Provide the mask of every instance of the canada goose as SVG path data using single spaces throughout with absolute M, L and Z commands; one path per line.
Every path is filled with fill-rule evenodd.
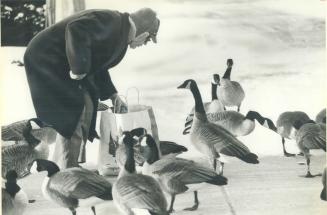
M 32 119 L 16 122 L 7 126 L 2 126 L 2 140 L 6 142 L 9 141 L 15 141 L 15 144 L 9 145 L 4 144 L 2 147 L 2 176 L 5 176 L 8 170 L 16 170 L 19 179 L 29 174 L 29 165 L 34 159 L 38 158 L 43 159 L 47 159 L 49 154 L 49 144 L 55 142 L 56 135 L 56 131 L 54 129 L 37 119 Z
M 236 157 L 248 163 L 256 164 L 259 163 L 257 155 L 250 152 L 248 148 L 232 134 L 227 130 L 221 126 L 208 121 L 203 105 L 201 95 L 197 86 L 196 82 L 190 79 L 183 82 L 184 83 L 177 88 L 182 89 L 188 89 L 192 92 L 195 102 L 195 115 L 193 124 L 191 129 L 190 134 L 191 141 L 196 148 L 202 153 L 209 157 L 209 158 L 212 163 L 215 170 L 217 166 L 216 159 L 220 157 L 219 153 L 230 156 Z
M 298 120 L 294 122 L 293 127 L 296 131 L 295 135 L 296 143 L 306 159 L 307 165 L 307 173 L 305 177 L 315 177 L 311 174 L 310 169 L 310 149 L 322 149 L 326 152 L 326 125 L 324 124 L 316 124 L 314 121 L 310 120 L 306 122 L 303 122 L 299 120 Z
M 213 75 L 213 79 L 211 82 L 211 98 L 212 98 L 211 102 L 205 102 L 203 103 L 204 107 L 206 113 L 214 113 L 222 111 L 224 111 L 224 107 L 220 100 L 218 99 L 217 92 L 217 86 L 219 82 L 219 76 L 216 74 Z M 185 127 L 191 124 L 192 124 L 194 113 L 195 107 L 193 107 L 186 119 Z M 189 128 L 190 130 L 190 127 Z M 184 132 L 183 133 L 184 135 Z
M 325 167 L 323 172 L 322 179 L 323 188 L 321 192 L 320 198 L 323 200 L 327 201 L 326 196 L 326 188 L 327 184 L 326 180 L 327 174 L 327 167 Z
M 120 171 L 117 181 L 113 184 L 113 198 L 115 203 L 121 211 L 125 214 L 132 215 L 134 214 L 133 209 L 142 209 L 146 210 L 151 214 L 165 215 L 170 213 L 167 212 L 167 202 L 158 182 L 153 178 L 146 175 L 136 174 L 135 166 L 134 153 L 134 140 L 130 132 L 125 132 L 123 135 L 123 143 L 126 147 L 126 151 L 127 159 L 124 166 Z
M 92 211 L 96 215 L 95 205 L 112 200 L 112 185 L 103 177 L 89 170 L 78 167 L 69 168 L 61 170 L 59 168 L 54 162 L 41 159 L 37 159 L 33 162 L 31 170 L 37 170 L 38 172 L 45 171 L 48 173 L 43 182 L 42 189 L 43 196 L 47 199 L 69 209 L 73 215 L 76 215 L 76 207 L 91 207 Z
M 255 128 L 255 120 L 256 120 L 263 126 L 275 131 L 275 133 L 277 129 L 272 121 L 268 118 L 266 118 L 259 114 L 258 112 L 254 111 L 248 111 L 248 112 L 245 116 L 242 114 L 238 112 L 230 110 L 221 112 L 213 113 L 208 113 L 206 114 L 209 121 L 216 124 L 220 125 L 226 129 L 230 132 L 235 136 L 244 136 L 250 134 Z M 184 130 L 183 134 L 189 133 L 190 126 Z
M 19 215 L 23 214 L 25 210 L 28 203 L 27 195 L 26 194 L 20 187 L 17 183 L 17 178 L 18 176 L 15 170 L 11 170 L 7 172 L 6 177 L 5 188 L 2 188 L 2 213 L 5 215 Z
M 189 150 L 185 147 L 174 142 L 168 141 L 160 141 L 160 157 L 174 157 L 184 152 L 188 151 Z M 140 166 L 142 166 L 145 160 L 143 156 L 140 152 L 140 145 L 138 139 L 138 138 L 146 134 L 148 134 L 147 133 L 146 129 L 142 128 L 135 128 L 130 131 L 131 135 L 133 136 L 134 142 L 134 158 L 136 163 Z M 117 149 L 116 154 L 116 162 L 121 169 L 124 165 L 126 161 L 126 146 L 121 142 L 123 141 L 119 141 L 120 143 Z
M 227 63 L 227 67 L 226 71 L 221 79 L 220 78 L 218 74 L 218 78 L 219 80 L 218 87 L 218 96 L 220 100 L 225 107 L 228 106 L 228 107 L 233 106 L 237 106 L 237 110 L 239 113 L 241 104 L 245 96 L 244 90 L 243 89 L 239 82 L 233 81 L 230 80 L 230 77 L 233 64 L 233 60 L 228 58 Z
M 316 117 L 315 120 L 316 123 L 322 123 L 326 124 L 326 108 L 325 108 L 319 112 Z
M 294 111 L 292 112 L 288 111 L 280 114 L 277 120 L 276 125 L 277 129 L 277 133 L 282 137 L 282 143 L 284 156 L 288 157 L 293 156 L 295 156 L 295 154 L 288 153 L 286 150 L 285 145 L 285 138 L 290 139 L 295 139 L 295 137 L 291 134 L 291 130 L 294 123 L 298 120 L 302 122 L 305 122 L 311 119 L 309 117 L 306 113 L 299 111 Z
M 169 213 L 173 211 L 173 205 L 175 200 L 175 196 L 179 194 L 183 193 L 187 191 L 194 191 L 194 204 L 192 207 L 184 209 L 192 211 L 198 209 L 199 202 L 197 192 L 201 183 L 204 183 L 216 185 L 227 185 L 227 178 L 219 175 L 214 171 L 200 164 L 193 161 L 180 158 L 169 158 L 159 159 L 159 155 L 157 146 L 154 139 L 148 134 L 142 137 L 141 143 L 144 148 L 142 148 L 143 153 L 146 160 L 143 166 L 142 173 L 153 177 L 158 180 L 160 184 L 164 191 L 168 193 L 171 197 L 171 201 L 169 209 Z

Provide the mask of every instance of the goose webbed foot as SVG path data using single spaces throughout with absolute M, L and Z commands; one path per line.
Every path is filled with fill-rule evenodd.
M 311 174 L 312 173 L 308 171 L 306 175 L 304 176 L 307 178 L 311 178 L 315 177 L 315 176 Z
M 171 213 L 174 213 L 176 211 L 172 208 L 171 207 L 168 211 L 169 215 Z
M 298 156 L 304 156 L 304 153 L 301 152 L 296 155 Z
M 27 203 L 33 203 L 37 201 L 35 199 L 31 199 L 27 201 L 29 202 Z
M 200 204 L 194 204 L 192 207 L 186 208 L 182 210 L 189 211 L 194 211 L 198 209 L 198 205 Z
M 295 155 L 296 154 L 289 153 L 285 151 L 284 154 L 285 157 L 294 157 Z
M 194 191 L 194 205 L 191 207 L 183 209 L 183 210 L 190 211 L 194 211 L 198 209 L 199 203 L 198 198 L 197 191 Z

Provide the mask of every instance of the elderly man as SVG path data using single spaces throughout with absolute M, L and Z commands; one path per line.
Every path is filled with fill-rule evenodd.
M 105 100 L 110 99 L 118 112 L 127 112 L 127 106 L 120 98 L 107 70 L 118 64 L 124 56 L 128 47 L 135 48 L 147 44 L 151 39 L 155 44 L 160 21 L 153 10 L 148 8 L 144 8 L 130 14 L 109 10 L 87 10 L 73 15 L 42 31 L 32 39 L 27 48 L 24 57 L 25 67 L 31 94 L 37 117 L 46 123 L 52 125 L 58 133 L 54 159 L 61 168 L 77 166 L 79 162 L 85 162 L 84 147 L 87 139 L 92 140 L 96 137 L 95 126 L 98 100 Z

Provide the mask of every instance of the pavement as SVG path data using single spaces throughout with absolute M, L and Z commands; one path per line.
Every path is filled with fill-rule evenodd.
M 320 200 L 320 194 L 322 187 L 321 176 L 310 178 L 304 178 L 306 171 L 306 165 L 298 165 L 305 160 L 301 156 L 289 158 L 278 156 L 272 156 L 268 157 L 261 157 L 259 165 L 246 164 L 239 160 L 233 159 L 225 165 L 224 175 L 228 178 L 228 185 L 223 187 L 210 185 L 200 190 L 198 195 L 200 203 L 198 210 L 191 212 L 182 209 L 193 205 L 193 193 L 188 193 L 177 195 L 173 214 L 189 214 L 200 215 L 204 214 L 235 215 L 279 215 L 284 214 L 293 215 L 314 215 L 327 214 L 327 202 Z M 41 185 L 46 173 L 39 173 L 22 179 L 18 183 L 29 196 L 29 199 L 36 199 L 35 203 L 30 203 L 26 210 L 25 215 L 68 215 L 72 213 L 69 210 L 49 201 L 44 199 L 41 193 Z M 312 174 L 322 173 L 323 168 L 326 164 L 326 156 L 323 152 L 319 152 L 312 156 L 311 167 Z M 121 214 L 111 201 L 102 205 L 96 206 L 97 215 L 104 215 Z M 77 208 L 77 215 L 91 215 L 93 214 L 90 208 Z M 108 177 L 109 181 L 114 182 L 116 177 Z M 199 157 L 198 162 L 204 162 L 206 161 Z M 169 196 L 167 201 L 170 202 Z

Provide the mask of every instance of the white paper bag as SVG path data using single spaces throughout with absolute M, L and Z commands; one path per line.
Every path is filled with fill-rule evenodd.
M 100 141 L 98 163 L 98 169 L 101 175 L 117 175 L 119 170 L 115 160 L 115 151 L 118 146 L 118 138 L 120 134 L 124 131 L 129 131 L 135 128 L 142 127 L 146 129 L 148 133 L 152 135 L 156 141 L 159 147 L 159 141 L 158 130 L 153 110 L 151 106 L 142 105 L 138 104 L 139 105 L 128 105 L 128 113 L 114 113 L 110 110 L 101 112 L 100 129 Z

